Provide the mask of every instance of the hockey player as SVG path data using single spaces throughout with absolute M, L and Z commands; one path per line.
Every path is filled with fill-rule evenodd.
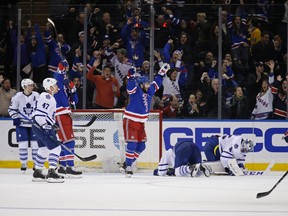
M 56 101 L 54 96 L 58 91 L 57 81 L 53 78 L 47 78 L 43 80 L 43 87 L 48 92 L 42 92 L 37 102 L 35 111 L 33 115 L 33 120 L 32 129 L 36 137 L 39 147 L 36 158 L 36 163 L 35 170 L 33 174 L 33 181 L 37 181 L 58 182 L 64 182 L 63 177 L 58 175 L 55 171 L 57 167 L 61 150 L 61 148 L 57 140 L 55 129 L 58 127 L 55 121 Z M 48 155 L 49 169 L 46 177 L 42 172 L 43 167 L 45 162 Z
M 204 152 L 208 161 L 220 161 L 226 172 L 230 175 L 234 175 L 237 173 L 233 172 L 232 166 L 231 168 L 228 160 L 235 159 L 239 167 L 242 171 L 246 169 L 244 165 L 247 152 L 252 152 L 254 148 L 253 142 L 250 140 L 246 139 L 244 140 L 241 136 L 237 135 L 225 135 L 223 136 L 211 136 L 206 143 L 204 147 Z
M 19 154 L 21 165 L 21 171 L 27 171 L 28 149 L 29 141 L 31 146 L 32 152 L 32 157 L 35 167 L 35 163 L 38 147 L 38 145 L 34 134 L 31 129 L 32 125 L 32 116 L 35 108 L 35 104 L 39 97 L 39 93 L 34 91 L 33 92 L 34 86 L 34 82 L 30 79 L 23 79 L 21 82 L 21 87 L 23 88 L 23 92 L 19 92 L 12 97 L 11 103 L 8 109 L 9 114 L 13 120 L 13 125 L 16 126 L 16 134 L 17 140 L 19 147 Z
M 54 96 L 57 103 L 56 113 L 55 116 L 57 123 L 59 127 L 58 134 L 59 138 L 64 145 L 74 153 L 75 142 L 74 138 L 75 139 L 72 126 L 72 120 L 71 115 L 70 103 L 74 104 L 78 102 L 78 96 L 76 93 L 76 88 L 73 82 L 69 80 L 66 74 L 66 70 L 68 69 L 68 62 L 64 59 L 58 64 L 58 68 L 56 73 L 54 73 L 54 77 L 57 81 L 59 89 L 58 93 Z M 65 175 L 72 178 L 82 178 L 82 172 L 74 170 L 74 155 L 70 152 L 63 148 L 62 149 L 59 160 L 60 166 L 58 170 L 58 173 Z
M 133 174 L 131 166 L 134 161 L 136 161 L 140 154 L 144 151 L 145 147 L 146 137 L 145 127 L 144 123 L 147 121 L 150 109 L 151 100 L 154 94 L 161 86 L 163 81 L 163 77 L 169 69 L 169 65 L 165 64 L 159 71 L 152 83 L 151 84 L 147 77 L 135 77 L 136 69 L 134 68 L 129 69 L 127 77 L 128 77 L 127 90 L 130 97 L 130 101 L 125 110 L 123 118 L 124 118 L 123 123 L 124 137 L 127 144 L 126 151 L 126 160 L 124 164 L 120 169 L 121 172 L 125 172 L 127 178 L 132 176 Z
M 200 176 L 204 174 L 207 178 L 211 175 L 209 167 L 202 163 L 202 158 L 200 149 L 191 141 L 183 141 L 176 143 L 176 145 L 166 151 L 162 157 L 159 163 L 158 168 L 154 170 L 154 175 L 158 176 L 187 176 L 196 177 Z

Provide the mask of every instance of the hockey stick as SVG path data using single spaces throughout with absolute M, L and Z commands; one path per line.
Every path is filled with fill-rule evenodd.
M 92 116 L 92 117 L 88 123 L 83 125 L 73 125 L 73 127 L 88 127 L 92 125 L 95 121 L 97 118 L 96 116 Z
M 77 154 L 64 145 L 64 144 L 57 140 L 55 140 L 53 136 L 50 136 L 51 139 L 56 142 L 62 147 L 70 153 L 74 155 L 82 161 L 86 162 L 89 161 L 93 160 L 97 158 L 97 155 L 96 154 L 86 157 L 82 157 Z
M 58 35 L 55 23 L 51 20 L 53 19 L 47 18 L 47 20 L 53 27 L 55 33 L 55 37 L 56 39 Z
M 285 178 L 288 173 L 288 171 L 285 172 L 285 173 L 278 181 L 272 188 L 273 189 L 268 190 L 270 191 L 258 193 L 256 197 L 257 199 L 260 198 L 267 196 L 274 190 L 281 181 Z
M 96 156 L 95 154 L 87 157 L 82 157 L 77 154 L 76 153 L 72 151 L 62 143 L 54 138 L 55 137 L 50 136 L 50 140 L 51 139 L 55 142 L 57 143 L 70 153 L 74 155 L 82 161 L 89 161 L 93 160 L 97 158 L 97 154 Z M 18 113 L 26 119 L 29 120 L 28 117 L 27 117 L 23 114 L 20 112 Z M 40 129 L 40 127 L 35 125 L 37 127 Z

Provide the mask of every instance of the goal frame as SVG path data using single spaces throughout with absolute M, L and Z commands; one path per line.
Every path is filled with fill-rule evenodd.
M 157 125 L 158 135 L 158 150 L 159 152 L 158 157 L 158 161 L 156 162 L 159 162 L 161 158 L 163 149 L 163 128 L 162 121 L 163 119 L 161 110 L 151 110 L 149 114 L 155 114 L 159 117 L 154 121 L 158 121 L 158 127 Z M 114 113 L 112 114 L 119 113 L 124 113 L 124 109 L 83 109 L 79 110 L 72 110 L 72 118 L 73 120 L 73 115 L 89 113 L 89 115 L 93 115 L 94 117 L 93 113 L 97 114 Z M 77 123 L 77 121 L 73 121 L 73 129 L 75 134 L 75 131 L 84 130 L 83 128 L 85 127 L 90 128 L 88 127 L 93 128 L 93 123 L 95 122 L 87 122 L 82 125 Z M 90 154 L 87 151 L 89 151 L 93 149 L 88 149 L 86 148 L 86 154 Z M 77 145 L 76 144 L 75 152 L 79 151 L 81 149 L 77 149 Z M 149 144 L 149 135 L 147 134 L 147 141 Z M 97 117 L 93 120 L 97 123 Z M 92 152 L 96 154 L 97 154 L 97 151 Z M 153 156 L 155 157 L 156 156 L 157 158 L 157 154 Z M 154 146 L 157 141 L 152 141 L 155 142 Z M 78 164 L 82 165 L 84 164 L 80 163 Z M 146 128 L 146 134 L 147 130 Z M 154 166 L 155 168 L 155 163 Z M 77 143 L 77 139 L 76 142 Z

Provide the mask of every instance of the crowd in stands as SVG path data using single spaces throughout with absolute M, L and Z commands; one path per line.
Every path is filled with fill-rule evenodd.
M 218 112 L 218 97 L 219 87 L 222 87 L 221 111 L 222 118 L 235 119 L 285 119 L 287 115 L 287 95 L 288 87 L 286 33 L 287 35 L 284 1 L 243 0 L 228 1 L 223 1 L 222 16 L 222 26 L 218 27 L 218 1 L 193 0 L 158 0 L 153 2 L 155 7 L 154 68 L 153 74 L 165 63 L 169 63 L 171 68 L 164 79 L 162 88 L 157 92 L 153 99 L 153 109 L 162 109 L 164 118 L 217 118 Z M 60 53 L 69 63 L 69 77 L 75 84 L 80 99 L 76 107 L 81 110 L 82 106 L 83 79 L 87 79 L 86 109 L 101 109 L 122 108 L 126 106 L 129 99 L 126 89 L 127 73 L 131 67 L 135 67 L 139 75 L 150 77 L 149 47 L 150 35 L 149 12 L 150 8 L 149 1 L 123 0 L 104 1 L 98 0 L 71 0 L 67 11 L 54 17 L 58 32 L 58 36 L 49 22 L 42 32 L 37 23 L 32 23 L 28 19 L 26 28 L 21 31 L 21 78 L 32 78 L 41 92 L 41 81 L 56 72 L 59 61 L 55 63 L 55 55 Z M 12 86 L 16 87 L 17 28 L 14 20 L 7 20 L 6 33 L 0 45 L 0 64 L 4 64 L 4 73 L 0 75 L 5 80 L 1 82 L 0 93 L 1 102 L 3 92 L 8 91 L 7 78 Z M 87 53 L 87 71 L 83 77 L 84 24 L 84 8 L 87 8 L 88 16 Z M 222 30 L 222 62 L 218 62 L 218 35 Z M 218 74 L 221 74 L 220 84 Z M 220 67 L 222 72 L 217 73 Z

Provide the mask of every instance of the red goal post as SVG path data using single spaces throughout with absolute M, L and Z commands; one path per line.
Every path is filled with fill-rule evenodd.
M 77 154 L 85 156 L 93 154 L 97 154 L 97 158 L 95 161 L 87 162 L 82 162 L 75 158 L 75 165 L 83 167 L 92 167 L 101 168 L 103 160 L 107 158 L 114 158 L 115 162 L 123 162 L 125 157 L 125 145 L 123 129 L 122 125 L 123 121 L 123 116 L 124 110 L 122 109 L 96 110 L 74 110 L 71 115 L 73 120 L 73 128 L 76 142 L 75 151 Z M 146 148 L 137 161 L 137 167 L 139 168 L 152 169 L 156 167 L 161 157 L 162 153 L 162 111 L 156 110 L 152 110 L 146 123 L 145 124 L 145 128 L 147 136 Z

